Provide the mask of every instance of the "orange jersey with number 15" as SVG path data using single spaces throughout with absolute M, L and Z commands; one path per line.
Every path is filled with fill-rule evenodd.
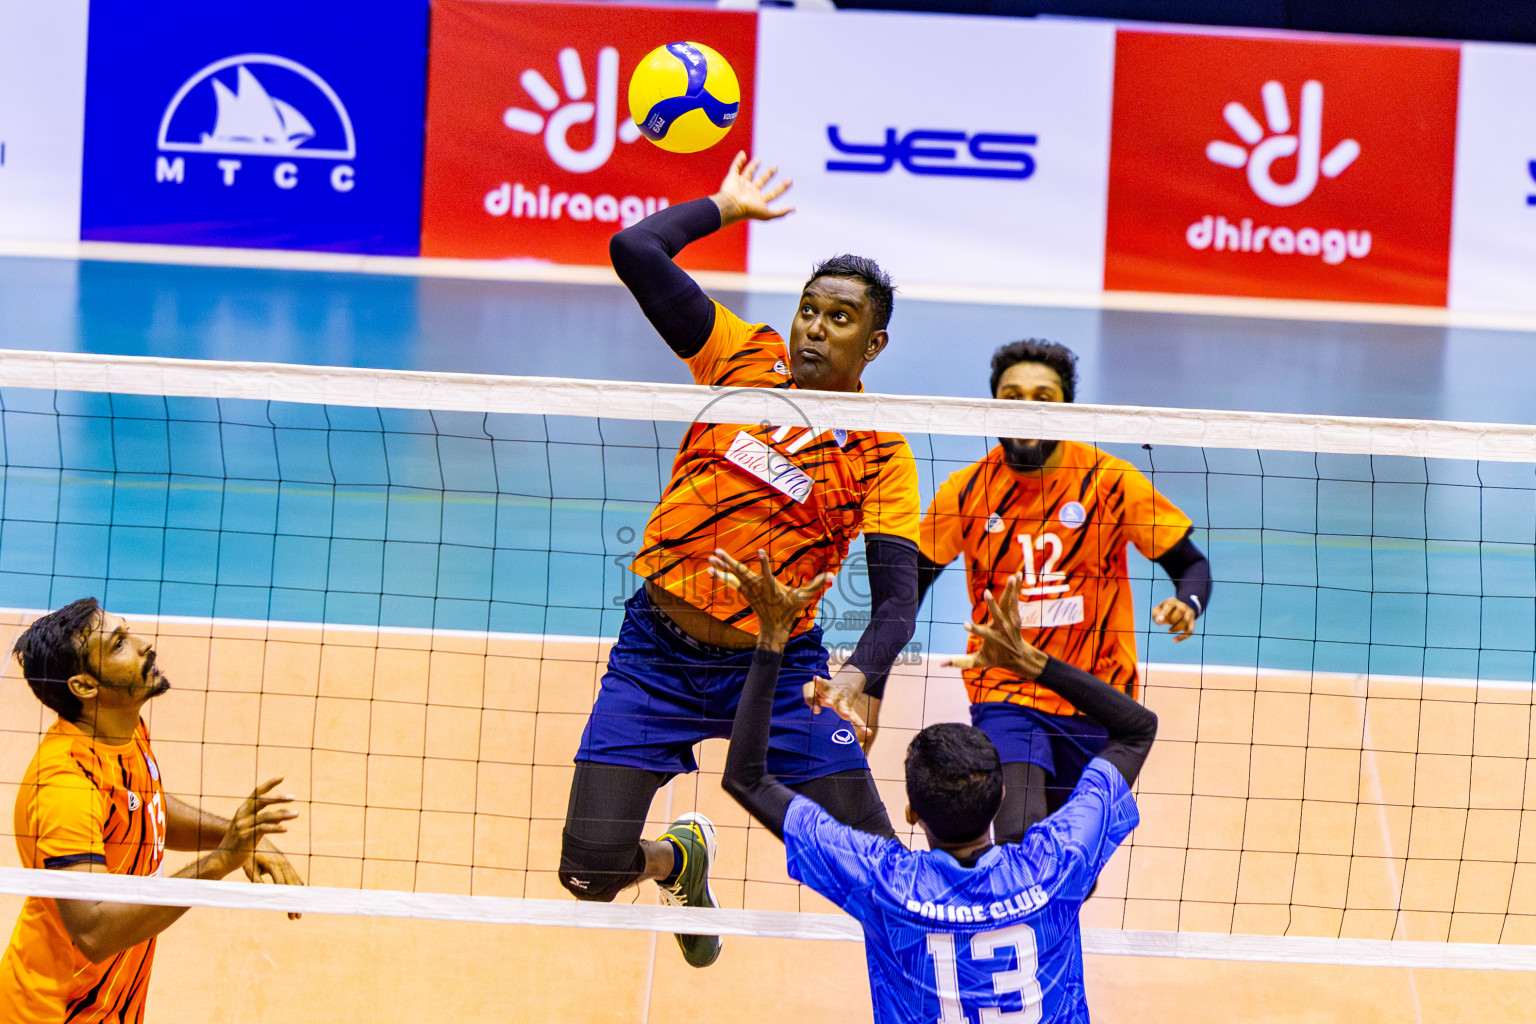
M 145 725 L 141 721 L 131 741 L 117 747 L 97 742 L 61 718 L 46 733 L 18 790 L 14 822 L 15 838 L 22 867 L 55 870 L 87 862 L 115 874 L 158 875 L 165 847 L 166 823 L 163 789 Z M 134 1024 L 142 1020 L 155 944 L 153 938 L 94 965 L 73 944 L 53 899 L 28 897 L 0 966 L 0 1017 L 14 1024 Z
M 838 573 L 854 538 L 862 532 L 917 540 L 919 501 L 915 464 L 907 441 L 898 433 L 846 430 L 823 426 L 770 426 L 693 423 L 681 443 L 669 483 L 645 530 L 643 547 L 630 568 L 686 602 L 739 629 L 755 634 L 758 622 L 742 596 L 709 577 L 707 558 L 717 547 L 755 568 L 759 548 L 767 551 L 775 574 L 788 586 L 801 586 L 821 572 Z M 702 349 L 687 360 L 696 382 L 725 388 L 752 387 L 781 389 L 791 407 L 794 395 L 785 343 L 770 327 L 748 324 L 717 303 L 714 329 Z M 792 632 L 803 633 L 814 621 L 817 602 L 811 602 Z
M 940 487 L 922 521 L 918 548 L 927 559 L 944 566 L 964 553 L 974 622 L 986 621 L 985 591 L 999 594 L 1011 575 L 1023 572 L 1020 611 L 1024 637 L 1041 650 L 1135 696 L 1137 667 L 1131 587 L 1127 575 L 1127 543 L 1151 560 L 1162 556 L 1189 532 L 1192 522 L 1131 465 L 1089 445 L 1063 441 L 1057 468 L 1040 474 L 1019 473 L 1006 466 L 1001 445 L 993 449 L 985 459 L 954 474 Z M 963 672 L 971 702 L 1008 701 L 1054 714 L 1072 714 L 1073 706 L 1052 692 L 1001 669 Z M 972 637 L 967 649 L 974 651 L 980 644 Z

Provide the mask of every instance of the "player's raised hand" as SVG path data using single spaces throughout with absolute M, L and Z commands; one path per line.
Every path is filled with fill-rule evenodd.
M 758 550 L 759 571 L 754 571 L 724 551 L 717 549 L 710 559 L 710 575 L 742 594 L 759 620 L 759 645 L 781 650 L 788 639 L 791 629 L 805 608 L 818 597 L 824 587 L 833 577 L 823 572 L 799 587 L 791 588 L 779 581 L 773 574 L 770 561 L 765 551 Z
M 1175 634 L 1175 642 L 1182 642 L 1192 635 L 1196 619 L 1194 609 L 1176 597 L 1170 597 L 1161 602 L 1153 611 L 1152 616 L 1154 622 L 1168 626 L 1168 632 Z
M 1046 655 L 1023 639 L 1021 630 L 1018 595 L 1022 575 L 1016 574 L 1005 583 L 1000 602 L 989 590 L 983 595 L 989 611 L 988 623 L 966 622 L 965 629 L 981 641 L 981 647 L 974 652 L 951 659 L 947 664 L 964 669 L 982 669 L 1001 667 L 1017 672 L 1026 679 L 1035 680 L 1046 665 Z
M 761 170 L 759 160 L 755 158 L 749 161 L 744 151 L 739 151 L 735 156 L 719 190 L 712 198 L 720 209 L 723 226 L 745 219 L 772 220 L 793 212 L 793 207 L 774 208 L 770 205 L 790 188 L 792 180 L 787 178 L 774 182 L 778 169 L 774 165 Z
M 236 865 L 243 865 L 250 861 L 264 837 L 286 831 L 286 822 L 297 817 L 299 812 L 279 805 L 291 803 L 296 798 L 287 794 L 273 794 L 273 790 L 283 781 L 283 777 L 275 777 L 259 785 L 242 803 L 227 825 L 217 851 L 226 856 L 231 869 Z

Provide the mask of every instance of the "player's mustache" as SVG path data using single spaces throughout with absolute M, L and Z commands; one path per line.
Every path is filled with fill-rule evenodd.
M 151 672 L 154 670 L 155 663 L 157 655 L 155 651 L 151 650 L 147 654 L 143 665 L 141 671 L 142 678 L 147 681 Z

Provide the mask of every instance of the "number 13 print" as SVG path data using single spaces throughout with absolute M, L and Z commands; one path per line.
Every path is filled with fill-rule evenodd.
M 979 1007 L 979 1024 L 1038 1024 L 1042 1017 L 1043 995 L 1037 976 L 1038 960 L 1034 933 L 1027 924 L 1021 923 L 976 934 L 970 938 L 970 957 L 972 961 L 994 959 L 1009 948 L 1013 950 L 1017 965 L 1014 969 L 994 972 L 992 976 L 993 995 L 999 998 L 1016 992 L 1022 999 L 1022 1009 L 1007 1012 L 995 1006 Z M 933 960 L 936 986 L 941 1012 L 937 1024 L 967 1024 L 967 1017 L 962 1003 L 954 934 L 930 932 L 927 936 L 928 953 Z

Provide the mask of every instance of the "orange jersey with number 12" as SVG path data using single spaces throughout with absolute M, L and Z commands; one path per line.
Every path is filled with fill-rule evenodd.
M 1023 572 L 1020 609 L 1024 637 L 1043 651 L 1135 696 L 1137 677 L 1134 612 L 1127 570 L 1127 543 L 1152 560 L 1162 556 L 1188 533 L 1192 522 L 1131 465 L 1089 445 L 1063 441 L 1058 467 L 1040 474 L 1018 473 L 1005 465 L 1002 446 L 995 447 L 985 459 L 954 474 L 940 487 L 921 523 L 919 549 L 927 559 L 944 566 L 964 553 L 974 622 L 986 621 L 985 591 L 999 594 L 1011 575 Z M 1052 692 L 1001 669 L 963 672 L 971 702 L 1006 701 L 1057 714 L 1073 714 L 1072 706 Z M 967 649 L 974 651 L 980 644 L 972 637 Z
M 19 787 L 14 818 L 15 839 L 22 867 L 55 870 L 87 862 L 114 874 L 152 875 L 159 874 L 165 847 L 166 823 L 163 789 L 145 725 L 141 721 L 131 741 L 118 747 L 97 742 L 61 718 L 47 731 Z M 28 897 L 0 966 L 0 1007 L 4 1007 L 3 1019 L 11 1024 L 134 1024 L 142 1020 L 155 944 L 154 938 L 129 948 L 99 964 L 93 964 L 74 946 L 52 899 Z
M 907 441 L 898 433 L 846 430 L 816 425 L 766 426 L 701 423 L 691 424 L 674 461 L 671 479 L 645 530 L 643 546 L 630 568 L 686 602 L 739 629 L 755 634 L 758 622 L 743 598 L 708 575 L 707 557 L 718 547 L 755 569 L 758 549 L 765 550 L 780 581 L 798 587 L 823 572 L 838 573 L 854 538 L 861 532 L 917 540 L 919 500 L 915 464 Z M 748 324 L 717 303 L 714 329 L 702 350 L 687 360 L 696 382 L 724 388 L 752 387 L 781 389 L 790 408 L 794 397 L 785 342 L 770 327 Z M 817 603 L 812 601 L 793 629 L 798 635 L 813 624 Z

